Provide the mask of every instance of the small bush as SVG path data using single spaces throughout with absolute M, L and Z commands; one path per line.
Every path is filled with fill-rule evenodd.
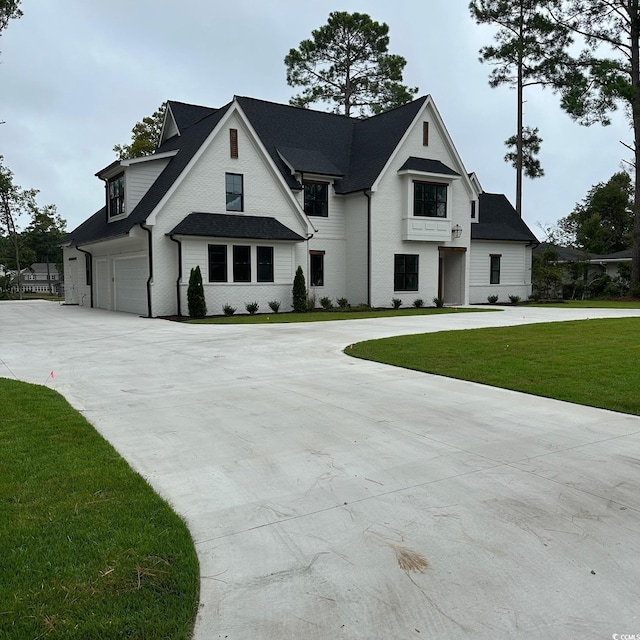
M 320 299 L 320 303 L 323 309 L 328 310 L 329 310 L 333 309 L 333 304 L 330 298 L 328 297 L 323 297 Z
M 258 310 L 259 309 L 259 305 L 256 300 L 254 302 L 246 304 L 245 307 L 247 311 L 250 315 L 254 315 Z
M 268 304 L 270 308 L 273 312 L 277 314 L 279 311 L 280 306 L 280 302 L 276 300 L 275 300 L 268 302 Z
M 225 316 L 233 316 L 237 309 L 228 304 L 223 305 L 223 312 Z
M 490 304 L 495 304 L 498 300 L 498 295 L 493 294 L 488 296 L 487 299 Z
M 292 296 L 293 299 L 292 304 L 294 312 L 307 312 L 307 294 L 305 277 L 301 266 L 298 266 L 293 283 Z
M 392 298 L 392 303 L 393 309 L 398 309 L 400 308 L 402 304 L 402 300 L 398 298 Z
M 306 305 L 307 303 L 307 310 L 310 311 L 314 311 L 317 305 L 316 298 L 316 294 L 312 294 L 307 297 Z
M 433 300 L 433 304 L 438 308 L 442 308 L 444 305 L 444 301 L 442 298 L 438 297 L 434 297 Z
M 345 309 L 349 307 L 349 304 L 347 298 L 342 297 L 337 299 L 337 303 L 339 308 L 341 309 Z
M 521 299 L 520 296 L 516 295 L 510 295 L 508 296 L 511 303 L 515 305 L 519 303 Z
M 424 305 L 424 303 L 423 299 L 419 298 L 414 300 L 413 305 L 416 308 L 422 308 Z

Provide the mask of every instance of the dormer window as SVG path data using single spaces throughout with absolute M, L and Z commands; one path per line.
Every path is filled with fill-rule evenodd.
M 324 182 L 304 181 L 304 210 L 307 215 L 314 216 L 328 217 L 328 183 Z
M 414 216 L 445 218 L 447 217 L 447 184 L 414 181 Z
M 125 213 L 124 192 L 124 172 L 108 181 L 108 214 L 110 218 L 121 215 Z

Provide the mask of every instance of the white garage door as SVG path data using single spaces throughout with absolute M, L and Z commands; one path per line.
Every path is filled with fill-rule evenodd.
M 114 259 L 114 292 L 115 310 L 144 315 L 148 314 L 146 286 L 148 275 L 147 258 L 143 257 L 120 257 Z
M 99 259 L 95 259 L 95 299 L 94 303 L 97 308 L 108 309 L 108 267 L 106 258 Z

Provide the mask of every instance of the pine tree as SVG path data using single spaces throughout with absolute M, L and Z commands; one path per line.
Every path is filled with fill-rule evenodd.
M 301 266 L 298 266 L 294 280 L 292 293 L 293 295 L 293 308 L 295 312 L 303 313 L 307 311 L 307 294 L 305 277 Z
M 188 302 L 188 310 L 190 318 L 204 318 L 207 313 L 202 277 L 199 265 L 191 269 L 187 294 Z

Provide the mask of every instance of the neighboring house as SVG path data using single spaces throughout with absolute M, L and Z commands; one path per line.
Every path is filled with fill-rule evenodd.
M 67 236 L 64 247 L 66 302 L 153 316 L 187 314 L 187 287 L 191 269 L 198 264 L 202 270 L 208 314 L 220 314 L 226 303 L 244 312 L 245 304 L 256 301 L 265 312 L 269 301 L 279 300 L 283 311 L 291 308 L 293 279 L 297 266 L 302 265 L 310 295 L 389 308 L 395 296 L 408 306 L 419 297 L 429 304 L 437 296 L 450 305 L 485 302 L 488 294 L 529 296 L 530 292 L 531 247 L 538 241 L 502 195 L 484 194 L 475 175 L 467 173 L 430 95 L 371 118 L 359 119 L 241 97 L 218 109 L 168 101 L 159 148 L 152 156 L 114 162 L 95 174 L 105 183 L 106 205 Z
M 22 271 L 21 280 L 22 288 L 23 292 L 46 293 L 60 293 L 61 283 L 57 267 L 55 263 L 33 263 L 30 267 Z
M 632 249 L 627 249 L 615 253 L 603 255 L 591 254 L 589 260 L 590 264 L 600 267 L 604 272 L 606 274 L 612 278 L 619 275 L 619 269 L 621 265 L 627 265 L 631 268 L 632 256 Z
M 631 266 L 632 258 L 632 249 L 628 249 L 609 254 L 599 254 L 589 253 L 582 250 L 571 247 L 565 247 L 545 242 L 541 242 L 534 250 L 534 254 L 541 254 L 548 248 L 552 247 L 557 256 L 557 263 L 566 265 L 573 263 L 579 263 L 588 266 L 587 276 L 589 280 L 599 275 L 606 274 L 612 278 L 619 275 L 619 268 L 623 265 Z

